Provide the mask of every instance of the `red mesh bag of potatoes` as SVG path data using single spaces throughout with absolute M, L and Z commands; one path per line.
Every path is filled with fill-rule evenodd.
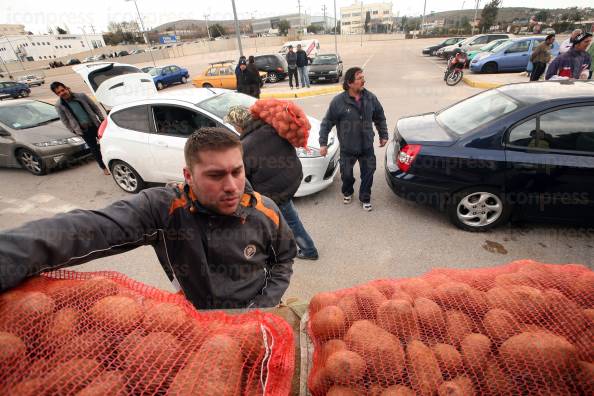
M 313 366 L 308 379 L 308 387 L 312 395 L 367 395 L 371 396 L 424 395 L 594 395 L 594 272 L 583 266 L 573 264 L 553 265 L 523 260 L 493 268 L 464 270 L 436 269 L 418 278 L 376 281 L 351 289 L 318 294 L 312 298 L 309 308 L 308 334 L 314 345 Z
M 293 102 L 275 99 L 259 99 L 250 107 L 250 111 L 254 119 L 259 119 L 272 126 L 280 136 L 287 140 L 295 147 L 302 147 L 306 148 L 311 127 L 309 120 L 303 110 Z
M 7 395 L 218 395 L 288 395 L 294 368 L 294 344 L 292 328 L 282 319 L 274 315 L 257 311 L 234 316 L 219 312 L 198 312 L 182 295 L 165 292 L 145 285 L 114 272 L 81 273 L 70 271 L 58 271 L 30 279 L 20 286 L 0 295 L 0 395 Z

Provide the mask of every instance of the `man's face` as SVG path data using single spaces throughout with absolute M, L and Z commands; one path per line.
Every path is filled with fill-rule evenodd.
M 359 92 L 363 89 L 365 82 L 364 76 L 363 72 L 356 72 L 354 82 L 350 83 L 349 82 L 349 87 L 354 90 L 354 91 Z
M 185 180 L 187 184 L 191 187 L 198 200 L 202 205 L 215 212 L 224 215 L 232 215 L 237 209 L 244 191 L 245 185 L 245 175 L 242 154 L 239 148 L 232 148 L 222 151 L 214 151 L 210 150 L 201 152 L 199 156 L 201 160 L 194 164 L 191 170 L 187 167 L 183 169 Z
M 586 51 L 592 42 L 592 37 L 590 37 L 575 45 L 575 49 L 579 51 Z
M 58 86 L 54 92 L 56 95 L 65 100 L 66 100 L 70 99 L 71 95 L 71 92 L 69 88 L 68 87 Z
M 298 45 L 297 48 L 297 50 L 301 50 L 302 46 L 301 48 L 301 45 Z
M 289 52 L 293 52 L 293 47 L 289 47 Z
M 240 70 L 244 71 L 245 69 L 246 71 L 247 66 L 245 64 L 241 64 L 240 66 Z
M 555 37 L 552 37 L 548 39 L 547 42 L 548 45 L 552 45 L 555 41 Z

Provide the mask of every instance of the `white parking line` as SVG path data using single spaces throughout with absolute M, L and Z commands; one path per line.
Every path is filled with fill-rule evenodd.
M 368 63 L 372 58 L 375 54 L 376 53 L 374 53 L 369 56 L 369 57 L 364 63 L 361 68 L 364 69 L 365 69 L 365 68 Z

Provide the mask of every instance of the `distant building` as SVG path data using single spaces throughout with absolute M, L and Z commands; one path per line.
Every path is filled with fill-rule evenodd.
M 0 24 L 0 36 L 15 35 L 24 35 L 26 34 L 24 25 L 14 24 Z
M 287 20 L 289 23 L 291 28 L 301 30 L 307 27 L 311 22 L 311 16 L 304 14 L 292 14 L 279 16 L 270 18 L 254 19 L 252 23 L 253 34 L 270 34 L 277 30 L 278 33 L 278 26 L 281 20 Z
M 393 27 L 393 5 L 390 1 L 386 3 L 371 3 L 367 4 L 357 3 L 347 7 L 340 8 L 341 22 L 341 34 L 359 34 L 365 31 L 365 22 L 368 11 L 370 16 L 368 27 L 368 32 L 391 32 Z
M 92 48 L 98 48 L 106 46 L 102 34 L 74 35 L 69 34 L 61 35 L 24 35 L 6 35 L 0 36 L 0 57 L 7 62 L 16 61 L 19 59 L 22 61 L 34 61 L 49 60 L 59 58 L 78 53 L 88 51 Z

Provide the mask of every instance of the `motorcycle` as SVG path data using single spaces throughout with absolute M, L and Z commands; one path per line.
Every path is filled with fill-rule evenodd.
M 444 73 L 444 80 L 448 86 L 454 86 L 459 83 L 462 79 L 464 74 L 463 71 L 468 60 L 466 52 L 459 52 L 453 56 L 448 60 L 448 64 L 446 69 Z

